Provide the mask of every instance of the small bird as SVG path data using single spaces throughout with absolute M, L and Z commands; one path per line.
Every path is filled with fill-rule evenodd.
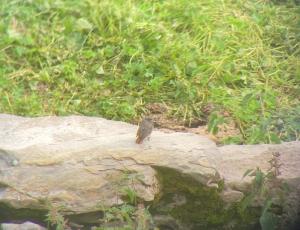
M 153 122 L 151 118 L 149 117 L 145 117 L 141 122 L 139 125 L 136 136 L 136 142 L 137 144 L 141 144 L 146 137 L 150 138 L 150 135 L 153 129 Z

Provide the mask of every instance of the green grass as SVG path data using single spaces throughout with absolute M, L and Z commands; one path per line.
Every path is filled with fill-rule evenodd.
M 245 0 L 150 0 L 146 1 L 132 0 L 1 0 L 0 11 L 0 112 L 29 116 L 79 114 L 98 116 L 119 120 L 132 121 L 145 112 L 147 104 L 156 102 L 168 104 L 168 115 L 187 121 L 205 118 L 202 109 L 207 103 L 212 103 L 229 112 L 242 134 L 227 140 L 242 143 L 278 142 L 280 140 L 294 140 L 299 138 L 300 124 L 300 18 L 300 6 L 291 1 Z

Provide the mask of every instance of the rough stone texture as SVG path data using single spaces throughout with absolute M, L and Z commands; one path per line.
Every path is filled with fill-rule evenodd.
M 146 201 L 152 201 L 160 190 L 155 167 L 167 167 L 190 176 L 203 185 L 211 187 L 217 187 L 220 180 L 224 178 L 225 186 L 223 197 L 226 202 L 233 202 L 241 200 L 250 181 L 249 177 L 242 180 L 242 176 L 247 169 L 259 167 L 263 170 L 269 169 L 269 161 L 275 151 L 280 153 L 280 160 L 282 164 L 280 177 L 300 192 L 300 142 L 293 142 L 274 145 L 239 146 L 233 145 L 218 147 L 208 138 L 188 133 L 164 133 L 160 131 L 154 131 L 150 140 L 140 145 L 135 144 L 135 135 L 137 126 L 121 122 L 105 120 L 101 118 L 77 116 L 27 118 L 4 114 L 0 114 L 0 203 L 8 204 L 12 208 L 46 209 L 44 200 L 49 200 L 58 206 L 62 205 L 71 213 L 80 213 L 96 211 L 100 206 L 111 206 L 122 203 L 121 190 L 127 186 L 134 187 L 139 197 Z
M 220 157 L 215 162 L 219 173 L 224 176 L 226 184 L 230 187 L 243 191 L 251 178 L 247 177 L 242 180 L 242 176 L 247 169 L 254 169 L 258 167 L 266 172 L 270 167 L 269 161 L 272 159 L 272 154 L 276 152 L 280 153 L 279 159 L 281 164 L 280 171 L 281 175 L 278 177 L 283 179 L 293 186 L 300 186 L 300 142 L 289 142 L 276 145 L 230 145 L 219 147 Z

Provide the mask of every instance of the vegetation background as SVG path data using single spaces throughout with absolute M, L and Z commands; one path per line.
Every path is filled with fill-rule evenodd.
M 275 143 L 299 139 L 300 127 L 300 1 L 244 0 L 149 0 L 145 1 L 133 0 L 0 0 L 0 112 L 27 116 L 79 114 L 97 116 L 126 121 L 134 121 L 147 111 L 147 106 L 157 102 L 166 106 L 166 115 L 188 124 L 196 120 L 207 122 L 210 130 L 216 133 L 220 124 L 233 121 L 240 132 L 223 140 L 226 143 Z M 213 110 L 207 113 L 205 109 L 209 105 L 213 105 Z

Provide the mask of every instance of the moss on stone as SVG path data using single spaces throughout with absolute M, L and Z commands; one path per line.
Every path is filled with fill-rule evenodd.
M 229 207 L 225 205 L 224 201 L 220 198 L 220 189 L 212 188 L 202 185 L 196 180 L 190 176 L 180 173 L 176 170 L 164 167 L 155 167 L 158 173 L 158 178 L 162 187 L 161 194 L 156 199 L 151 209 L 151 213 L 154 215 L 171 215 L 176 220 L 191 229 L 223 229 L 227 226 L 231 229 L 259 229 L 258 220 L 260 213 L 260 209 L 248 209 L 242 212 L 239 204 L 233 204 Z M 179 197 L 184 198 L 184 202 L 179 202 L 175 200 Z
M 43 225 L 47 224 L 46 223 L 45 218 L 46 220 L 46 214 L 49 212 L 46 210 L 39 210 L 35 209 L 25 208 L 16 209 L 5 203 L 0 203 L 0 223 L 9 222 L 13 222 L 18 221 L 20 222 L 25 221 L 29 221 Z

